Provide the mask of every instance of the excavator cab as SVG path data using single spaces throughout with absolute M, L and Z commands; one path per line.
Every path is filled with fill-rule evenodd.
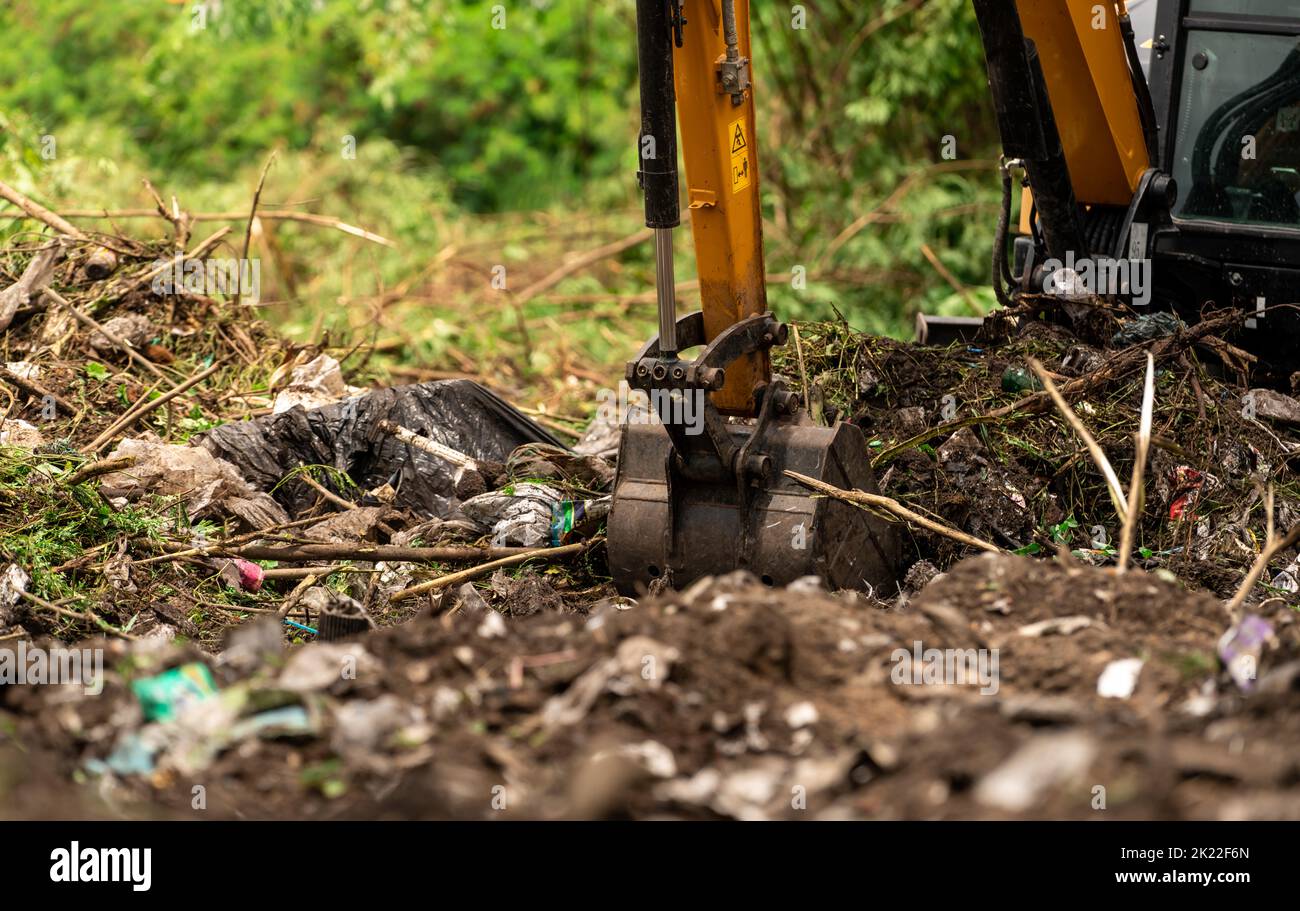
M 1298 367 L 1293 340 L 1300 331 L 1300 266 L 1300 0 L 1135 0 L 1102 4 L 1087 0 L 972 0 L 985 45 L 990 84 L 1006 157 L 1024 169 L 1026 189 L 1019 232 L 1007 264 L 1005 234 L 995 240 L 994 285 L 1004 305 L 1023 295 L 1056 290 L 1060 263 L 1103 260 L 1118 267 L 1109 274 L 1141 274 L 1147 281 L 1086 289 L 1133 306 L 1173 309 L 1192 322 L 1207 308 L 1235 306 L 1250 313 L 1242 343 L 1285 371 Z
M 1172 176 L 1187 190 L 1175 213 L 1184 223 L 1207 222 L 1265 228 L 1300 229 L 1300 2 L 1213 3 L 1200 0 L 1166 7 L 1182 21 L 1172 32 L 1182 40 L 1161 43 L 1156 60 L 1182 55 L 1160 70 L 1164 80 L 1177 76 L 1177 85 L 1167 84 L 1162 88 L 1178 99 L 1169 150 Z
M 1181 310 L 1200 309 L 1210 300 L 1219 305 L 1233 304 L 1251 313 L 1244 343 L 1287 371 L 1295 368 L 1295 341 L 1300 325 L 1300 295 L 1300 0 L 1161 0 L 1158 10 L 1151 68 L 1151 89 L 1158 118 L 1165 125 L 1158 161 L 1182 188 L 1170 228 L 1153 238 L 1158 280 L 1162 293 L 1186 302 Z

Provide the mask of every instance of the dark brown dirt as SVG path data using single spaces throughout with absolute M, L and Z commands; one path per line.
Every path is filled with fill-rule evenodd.
M 1219 670 L 1213 650 L 1228 619 L 1220 603 L 1139 571 L 1122 576 L 1085 565 L 1009 557 L 967 559 L 910 602 L 890 608 L 811 590 L 775 591 L 735 576 L 626 610 L 598 606 L 588 617 L 550 611 L 506 620 L 503 634 L 489 631 L 480 615 L 421 619 L 357 642 L 375 660 L 316 699 L 326 720 L 322 735 L 293 742 L 248 739 L 199 772 L 117 780 L 109 792 L 117 812 L 273 818 L 401 817 L 406 818 L 586 817 L 897 818 L 936 817 L 1200 818 L 1300 816 L 1299 635 L 1287 608 L 1272 612 L 1278 643 L 1263 655 L 1258 692 L 1247 697 Z M 61 775 L 109 749 L 100 728 L 128 697 L 112 682 L 104 699 L 70 699 L 47 687 L 4 691 L 5 708 L 17 719 L 12 739 L 31 755 L 55 755 Z M 981 694 L 981 686 L 895 683 L 896 649 L 911 651 L 919 641 L 924 649 L 997 649 L 1000 669 L 995 693 Z M 406 733 L 359 757 L 336 749 L 349 707 L 387 697 L 410 712 Z M 1137 688 L 1129 699 L 1102 699 L 1096 681 L 1109 662 L 1125 658 L 1145 659 Z M 1019 753 L 1028 770 L 1010 776 L 1021 783 L 1044 779 L 1024 798 L 1000 792 L 994 772 Z M 1091 624 L 1071 634 L 1024 635 L 1022 626 L 1068 616 Z M 255 690 L 275 691 L 275 668 L 267 665 L 249 681 Z M 206 788 L 207 810 L 190 809 L 195 783 Z M 1034 745 L 1046 745 L 1048 759 L 1023 760 Z M 19 776 L 9 794 L 40 783 Z M 1105 789 L 1106 809 L 1094 809 L 1098 787 Z

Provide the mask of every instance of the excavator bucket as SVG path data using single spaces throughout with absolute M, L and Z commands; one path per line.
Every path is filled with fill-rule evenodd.
M 777 379 L 759 389 L 760 409 L 757 420 L 723 419 L 706 392 L 725 383 L 724 363 L 785 339 L 785 328 L 767 313 L 738 323 L 717 339 L 693 362 L 669 361 L 678 366 L 656 381 L 654 367 L 663 365 L 656 338 L 629 367 L 629 382 L 649 387 L 654 419 L 624 424 L 608 532 L 609 564 L 617 585 L 625 594 L 639 594 L 657 580 L 678 588 L 704 576 L 746 568 L 770 585 L 784 585 L 804 576 L 819 576 L 829 587 L 871 591 L 892 588 L 899 561 L 899 536 L 891 521 L 837 499 L 817 495 L 786 473 L 792 471 L 840 488 L 877 492 L 864 435 L 857 426 L 840 422 L 831 427 L 815 426 L 795 394 Z M 678 323 L 677 338 L 689 347 L 702 341 L 703 315 L 695 312 Z M 662 384 L 672 382 L 675 371 L 683 388 L 665 395 Z M 682 407 L 693 398 L 699 408 Z
M 841 488 L 875 492 L 874 479 L 864 457 L 866 441 L 858 427 L 842 423 L 830 428 L 792 422 L 768 428 L 761 441 L 762 454 L 769 462 L 770 474 L 756 483 L 732 484 L 694 481 L 675 472 L 672 440 L 661 425 L 651 424 L 626 426 L 619 449 L 619 471 L 608 529 L 609 568 L 623 593 L 636 594 L 660 579 L 680 588 L 701 577 L 747 568 L 769 585 L 785 585 L 801 577 L 818 576 L 834 589 L 891 590 L 899 558 L 897 533 L 889 523 L 843 501 L 815 495 L 784 473 L 787 469 Z M 734 424 L 729 430 L 741 448 L 754 437 L 754 428 Z

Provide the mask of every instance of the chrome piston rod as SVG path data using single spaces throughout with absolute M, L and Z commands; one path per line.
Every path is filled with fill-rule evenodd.
M 673 239 L 673 230 L 669 228 L 657 228 L 654 233 L 656 261 L 656 283 L 659 325 L 660 356 L 666 358 L 671 358 L 677 354 L 678 348 L 676 329 L 677 325 Z

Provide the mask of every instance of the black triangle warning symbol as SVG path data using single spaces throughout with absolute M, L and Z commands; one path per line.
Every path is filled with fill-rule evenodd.
M 735 155 L 747 147 L 746 141 L 742 125 L 737 123 L 735 129 L 731 150 L 731 154 Z

